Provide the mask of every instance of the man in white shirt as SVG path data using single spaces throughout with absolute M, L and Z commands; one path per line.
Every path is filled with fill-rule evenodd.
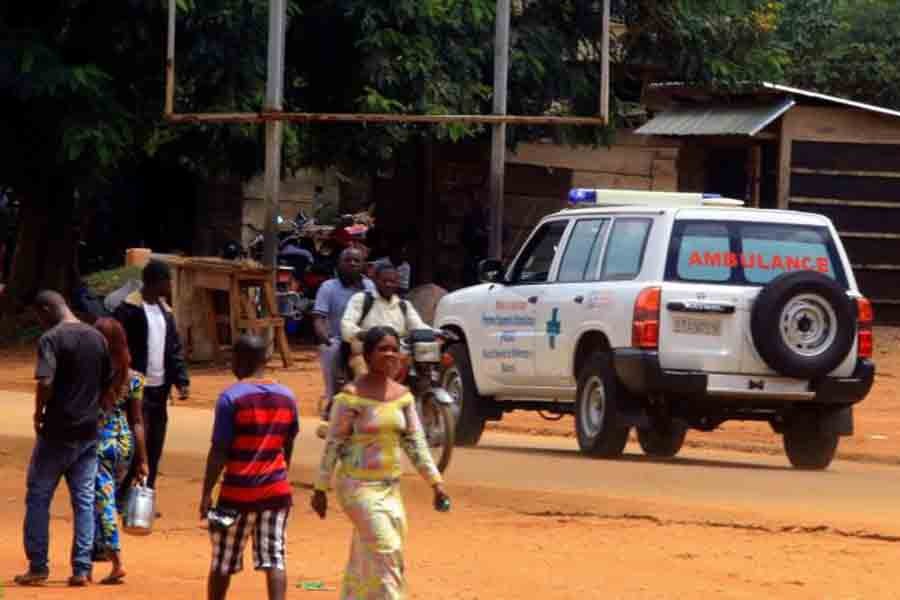
M 407 252 L 407 248 L 405 244 L 399 241 L 392 244 L 389 255 L 376 261 L 375 266 L 385 265 L 394 267 L 397 271 L 399 277 L 397 293 L 404 298 L 410 290 L 411 280 L 411 267 L 409 263 L 406 259 Z
M 375 275 L 376 294 L 358 293 L 350 299 L 341 322 L 341 333 L 344 341 L 350 343 L 353 348 L 353 357 L 351 361 L 351 367 L 357 376 L 364 372 L 361 356 L 362 348 L 360 337 L 369 329 L 376 326 L 387 326 L 393 328 L 401 337 L 406 337 L 410 332 L 421 329 L 430 329 L 411 304 L 397 295 L 400 284 L 400 278 L 396 267 L 382 263 L 376 266 Z
M 181 344 L 172 310 L 166 302 L 166 298 L 171 296 L 171 271 L 165 263 L 154 260 L 148 263 L 143 272 L 143 285 L 141 291 L 130 294 L 116 309 L 115 316 L 122 324 L 127 334 L 133 369 L 145 376 L 143 408 L 149 472 L 146 484 L 152 488 L 155 484 L 166 435 L 168 416 L 167 411 L 168 397 L 173 386 L 178 389 L 181 400 L 189 397 L 189 380 Z M 122 489 L 127 490 L 128 486 L 123 484 Z

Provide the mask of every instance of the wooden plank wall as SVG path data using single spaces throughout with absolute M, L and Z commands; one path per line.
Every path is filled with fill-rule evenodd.
M 508 155 L 507 164 L 524 164 L 569 169 L 573 172 L 572 187 L 581 187 L 670 191 L 678 191 L 678 174 L 677 163 L 680 143 L 676 140 L 634 134 L 629 131 L 621 131 L 616 134 L 614 144 L 609 147 L 571 146 L 546 143 L 520 143 L 515 152 Z
M 860 290 L 874 302 L 878 321 L 884 323 L 900 323 L 900 197 L 900 119 L 852 109 L 798 107 L 789 113 L 783 129 L 789 137 L 790 157 L 789 208 L 826 215 L 835 223 L 851 261 Z

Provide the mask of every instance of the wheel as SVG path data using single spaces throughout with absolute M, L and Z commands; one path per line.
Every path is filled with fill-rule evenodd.
M 836 281 L 820 273 L 808 271 L 784 274 L 772 280 L 759 294 L 753 306 L 751 317 L 751 333 L 756 348 L 760 356 L 771 368 L 785 376 L 806 379 L 827 375 L 841 364 L 853 347 L 856 333 L 855 308 L 846 293 Z
M 647 456 L 662 458 L 671 458 L 677 455 L 684 443 L 687 431 L 685 426 L 674 422 L 670 422 L 662 426 L 647 428 L 638 428 L 637 435 L 640 446 Z
M 838 434 L 822 432 L 815 427 L 790 425 L 785 428 L 783 439 L 786 455 L 793 466 L 798 469 L 809 470 L 822 470 L 827 469 L 834 457 L 838 446 L 839 438 Z
M 602 352 L 596 352 L 590 356 L 579 374 L 578 381 L 575 418 L 577 439 L 581 452 L 590 456 L 606 458 L 615 458 L 621 456 L 626 445 L 630 427 L 619 425 L 618 418 L 618 405 L 621 395 L 618 383 L 613 372 L 609 355 Z
M 417 404 L 417 408 L 424 432 L 426 441 L 438 470 L 443 473 L 449 464 L 454 446 L 455 434 L 455 423 L 450 406 L 440 403 L 430 394 L 426 394 Z
M 454 363 L 444 371 L 442 378 L 442 386 L 451 396 L 454 400 L 453 411 L 456 423 L 456 443 L 461 446 L 472 446 L 477 445 L 484 431 L 486 419 L 479 409 L 482 399 L 477 393 L 468 352 L 464 344 L 454 344 L 449 351 Z

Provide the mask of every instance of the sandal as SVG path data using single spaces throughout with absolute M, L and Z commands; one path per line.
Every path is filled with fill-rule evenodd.
M 44 584 L 49 578 L 49 573 L 40 573 L 28 571 L 24 574 L 20 575 L 14 577 L 14 583 L 21 586 L 36 586 Z
M 124 571 L 119 573 L 113 573 L 109 575 L 105 578 L 100 581 L 100 585 L 119 585 L 123 584 L 126 574 Z
M 85 587 L 89 584 L 91 579 L 89 575 L 74 575 L 69 578 L 67 583 L 69 587 Z

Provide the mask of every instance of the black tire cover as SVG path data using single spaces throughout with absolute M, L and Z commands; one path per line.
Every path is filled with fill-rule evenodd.
M 772 369 L 785 376 L 806 379 L 814 379 L 826 376 L 843 362 L 853 347 L 856 333 L 856 306 L 841 285 L 826 275 L 811 271 L 801 271 L 780 275 L 764 287 L 755 301 L 751 316 L 751 332 L 753 341 L 760 356 Z M 829 347 L 816 356 L 805 356 L 800 354 L 783 339 L 781 332 L 781 312 L 791 300 L 800 294 L 815 294 L 829 304 L 836 317 L 836 335 Z

